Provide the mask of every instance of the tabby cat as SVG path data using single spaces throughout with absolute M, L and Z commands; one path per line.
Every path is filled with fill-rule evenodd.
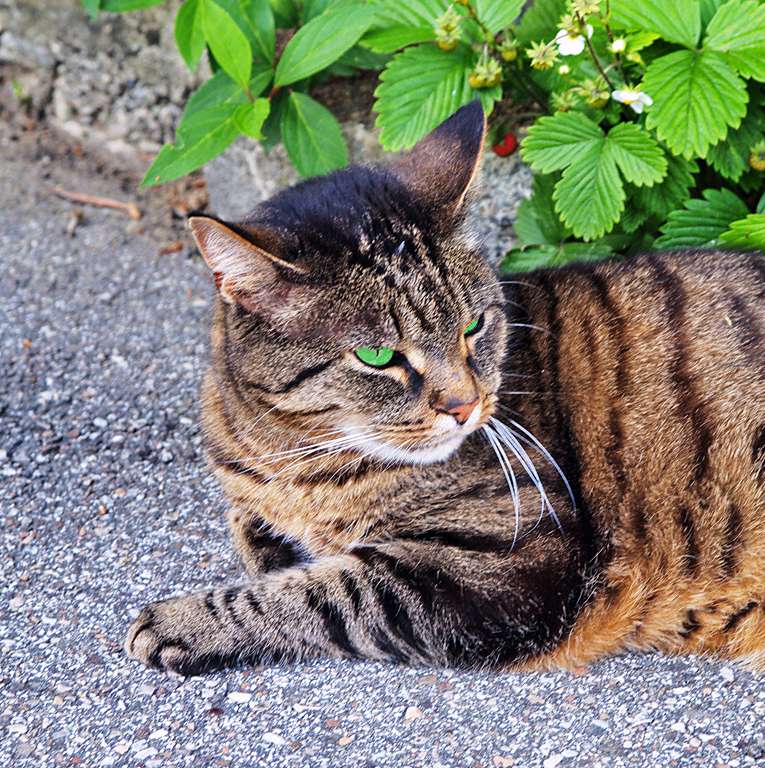
M 437 665 L 578 669 L 607 654 L 633 649 L 711 653 L 765 668 L 765 261 L 762 256 L 699 251 L 668 253 L 538 272 L 499 282 L 465 221 L 485 134 L 482 108 L 476 102 L 462 109 L 388 167 L 354 167 L 299 184 L 262 204 L 238 226 L 197 215 L 189 225 L 218 286 L 212 334 L 212 364 L 203 384 L 203 427 L 209 459 L 231 503 L 229 524 L 248 575 L 242 582 L 152 604 L 134 621 L 126 641 L 127 653 L 153 667 L 191 674 L 235 664 L 329 655 Z

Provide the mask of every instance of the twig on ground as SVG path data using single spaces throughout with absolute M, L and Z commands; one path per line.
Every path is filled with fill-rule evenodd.
M 125 212 L 132 220 L 140 220 L 142 215 L 140 210 L 135 203 L 129 202 L 124 202 L 109 198 L 97 196 L 65 190 L 59 187 L 53 187 L 49 190 L 54 194 L 58 196 L 80 204 L 111 208 Z

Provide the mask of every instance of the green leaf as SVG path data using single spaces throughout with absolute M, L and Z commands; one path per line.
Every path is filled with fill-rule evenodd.
M 705 48 L 726 54 L 727 59 L 744 77 L 751 77 L 759 81 L 765 81 L 765 6 L 758 0 L 730 0 L 719 8 L 709 24 L 704 44 Z
M 228 104 L 223 108 L 219 105 L 198 112 L 186 120 L 182 130 L 179 125 L 176 145 L 165 145 L 159 153 L 148 170 L 142 182 L 142 186 L 151 186 L 167 182 L 181 177 L 197 169 L 219 154 L 230 145 L 239 133 L 235 120 L 235 114 L 238 108 L 236 104 Z
M 91 20 L 93 20 L 97 17 L 100 6 L 100 0 L 81 0 L 83 8 L 84 8 Z
M 273 64 L 275 53 L 275 26 L 274 15 L 268 0 L 239 0 L 243 15 L 254 54 L 266 62 Z
M 759 111 L 751 110 L 744 119 L 738 129 L 729 131 L 726 139 L 711 147 L 708 153 L 707 160 L 717 172 L 727 179 L 738 182 L 743 174 L 750 168 L 748 163 L 751 147 L 762 139 L 762 116 Z
M 536 172 L 545 173 L 563 170 L 563 174 L 554 191 L 555 208 L 563 223 L 569 227 L 577 237 L 592 240 L 611 230 L 624 209 L 625 191 L 619 172 L 632 184 L 649 186 L 661 182 L 667 172 L 667 161 L 662 150 L 651 136 L 636 125 L 628 123 L 618 125 L 606 136 L 598 125 L 581 113 L 568 112 L 540 118 L 530 129 L 521 146 L 522 156 Z
M 501 87 L 476 91 L 469 85 L 468 77 L 477 56 L 467 45 L 461 45 L 451 52 L 445 52 L 433 45 L 425 44 L 408 48 L 392 58 L 380 76 L 380 83 L 375 92 L 375 110 L 378 114 L 376 125 L 382 129 L 380 139 L 384 148 L 393 151 L 408 148 L 462 106 L 479 96 L 486 112 L 490 112 L 495 99 L 501 97 Z
M 305 78 L 327 67 L 353 46 L 366 31 L 372 22 L 375 13 L 372 7 L 362 7 L 331 10 L 313 19 L 300 29 L 290 41 L 283 52 L 276 68 L 275 83 L 277 87 L 284 86 Z
M 662 250 L 693 246 L 701 246 L 714 243 L 720 235 L 728 229 L 731 222 L 747 215 L 748 209 L 744 202 L 728 189 L 707 189 L 702 192 L 703 199 L 690 199 L 686 201 L 683 208 L 670 213 L 668 220 L 661 228 L 662 235 L 655 241 L 655 247 Z
M 282 139 L 290 159 L 300 174 L 305 177 L 324 174 L 344 166 L 348 163 L 347 147 L 339 125 L 334 116 L 323 106 L 308 96 L 298 92 L 291 92 L 285 110 L 282 115 L 281 126 Z
M 177 131 L 181 132 L 184 122 L 192 118 L 196 114 L 212 107 L 243 104 L 247 101 L 247 97 L 238 84 L 231 80 L 226 73 L 220 70 L 189 96 L 184 108 Z
M 393 25 L 399 25 L 424 28 L 431 28 L 435 25 L 435 21 L 446 9 L 450 4 L 449 0 L 407 0 L 403 2 L 399 0 L 377 0 L 375 6 L 377 13 L 377 20 L 376 27 L 387 28 Z
M 525 0 L 475 0 L 475 8 L 478 19 L 494 34 L 509 26 L 517 19 L 521 12 L 524 5 Z
M 532 42 L 551 40 L 558 31 L 558 23 L 562 15 L 566 12 L 567 4 L 566 0 L 535 0 L 525 12 L 518 27 L 516 35 L 522 46 L 526 46 Z
M 765 251 L 765 213 L 754 213 L 743 219 L 732 222 L 729 229 L 720 236 L 719 240 L 721 244 L 737 248 L 742 250 Z
M 262 131 L 264 138 L 262 141 L 263 148 L 268 152 L 281 141 L 281 124 L 283 115 L 287 108 L 289 97 L 289 91 L 281 91 L 275 96 L 271 98 L 271 110 L 263 126 Z
M 737 128 L 746 112 L 748 97 L 745 84 L 720 53 L 713 52 L 677 51 L 652 61 L 646 72 L 642 88 L 654 99 L 654 104 L 647 116 L 647 128 L 654 130 L 675 154 L 680 154 L 689 159 L 694 156 L 705 157 L 710 146 L 725 138 L 729 126 Z
M 607 139 L 612 156 L 625 179 L 636 186 L 652 186 L 662 180 L 667 172 L 667 161 L 661 148 L 653 137 L 634 123 L 621 123 L 613 128 L 608 134 Z
M 270 101 L 265 98 L 258 98 L 252 103 L 248 102 L 239 106 L 234 113 L 234 122 L 239 132 L 251 138 L 258 140 L 263 139 L 262 127 L 270 111 Z
M 603 132 L 594 122 L 579 112 L 559 112 L 552 116 L 541 117 L 529 128 L 527 136 L 521 143 L 521 153 L 523 160 L 530 164 L 536 172 L 547 173 L 564 169 L 592 147 L 603 140 Z
M 700 0 L 701 20 L 702 28 L 706 28 L 709 22 L 713 17 L 720 6 L 724 4 L 725 0 Z
M 188 68 L 194 71 L 205 48 L 205 39 L 202 20 L 203 10 L 203 0 L 186 0 L 180 8 L 176 16 L 174 33 L 177 46 Z
M 611 22 L 615 27 L 629 30 L 654 32 L 667 41 L 681 44 L 689 48 L 694 48 L 698 41 L 701 29 L 699 0 L 670 0 L 612 0 L 611 7 L 612 11 Z
M 300 11 L 298 3 L 293 0 L 269 0 L 275 19 L 275 23 L 277 27 L 286 29 L 294 27 L 298 25 L 300 17 Z
M 667 174 L 662 182 L 651 187 L 636 187 L 631 189 L 628 196 L 634 208 L 644 211 L 649 216 L 664 220 L 670 212 L 683 203 L 688 197 L 689 190 L 694 184 L 694 178 L 693 174 L 699 171 L 698 165 L 694 162 L 669 153 L 666 157 L 668 163 Z
M 207 43 L 220 67 L 236 82 L 244 89 L 248 88 L 252 64 L 252 52 L 250 44 L 247 38 L 229 14 L 212 0 L 204 0 L 203 9 L 203 24 L 204 32 Z
M 396 25 L 384 29 L 369 31 L 359 42 L 377 53 L 390 53 L 413 44 L 435 40 L 435 33 L 433 28 L 411 27 L 403 25 Z
M 555 189 L 554 198 L 561 221 L 571 229 L 576 236 L 586 240 L 598 238 L 613 228 L 624 208 L 625 192 L 609 145 L 605 140 L 590 145 L 564 172 Z
M 613 251 L 609 246 L 599 243 L 579 243 L 573 242 L 556 245 L 534 245 L 524 248 L 515 248 L 507 253 L 500 266 L 500 272 L 507 274 L 527 272 L 535 270 L 559 267 L 573 262 L 590 261 L 598 261 L 613 255 Z
M 100 6 L 101 10 L 111 12 L 127 12 L 145 9 L 154 6 L 162 4 L 165 0 L 101 0 Z
M 556 181 L 555 176 L 535 174 L 533 181 L 532 197 L 521 202 L 519 206 L 514 224 L 515 233 L 523 245 L 544 244 L 558 244 L 571 233 L 560 221 L 555 211 L 553 199 L 553 193 Z
M 765 214 L 765 192 L 760 198 L 757 205 L 755 213 L 759 214 Z

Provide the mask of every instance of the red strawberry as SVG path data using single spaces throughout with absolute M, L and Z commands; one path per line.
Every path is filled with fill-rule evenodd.
M 514 133 L 508 132 L 501 141 L 493 146 L 492 149 L 495 154 L 501 157 L 506 157 L 515 152 L 518 146 L 518 141 Z

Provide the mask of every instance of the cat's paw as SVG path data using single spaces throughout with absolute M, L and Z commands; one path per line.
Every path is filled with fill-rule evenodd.
M 226 653 L 224 638 L 220 637 L 219 627 L 198 596 L 186 596 L 154 603 L 144 608 L 130 627 L 124 645 L 127 654 L 148 666 L 165 671 L 171 671 L 184 675 L 198 674 L 232 664 L 231 655 Z

